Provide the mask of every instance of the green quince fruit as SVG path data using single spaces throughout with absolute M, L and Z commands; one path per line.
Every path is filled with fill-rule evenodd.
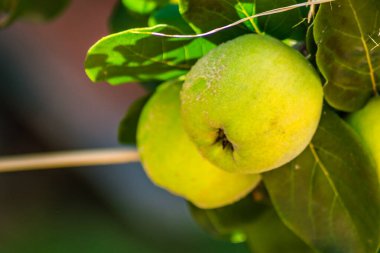
M 293 159 L 303 151 L 309 143 L 317 128 L 321 114 L 323 98 L 323 93 L 320 78 L 309 62 L 298 52 L 280 41 L 269 36 L 252 34 L 242 36 L 220 45 L 211 51 L 196 63 L 186 77 L 181 94 L 181 113 L 186 131 L 204 157 L 219 167 L 229 172 L 248 173 L 259 173 L 279 167 Z
M 375 160 L 377 167 L 378 176 L 380 182 L 380 97 L 373 97 L 362 109 L 355 112 L 349 115 L 347 121 L 352 127 L 360 136 Z

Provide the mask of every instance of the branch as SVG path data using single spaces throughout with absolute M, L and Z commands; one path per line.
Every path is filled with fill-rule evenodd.
M 78 151 L 55 152 L 40 154 L 19 155 L 6 157 L 0 157 L 0 172 L 8 172 L 32 170 L 45 169 L 51 169 L 86 166 L 103 165 L 128 163 L 139 161 L 139 156 L 136 150 L 133 149 L 117 148 L 111 149 L 88 150 Z
M 135 30 L 131 29 L 129 31 L 135 34 L 146 34 L 163 37 L 176 38 L 195 38 L 208 36 L 216 33 L 223 30 L 228 29 L 235 26 L 240 25 L 240 24 L 258 17 L 266 16 L 284 12 L 292 10 L 297 8 L 311 6 L 311 10 L 310 14 L 314 12 L 315 5 L 319 4 L 328 3 L 336 0 L 317 0 L 309 1 L 305 2 L 283 7 L 278 8 L 267 11 L 262 12 L 254 15 L 243 18 L 237 21 L 222 27 L 217 28 L 207 32 L 198 34 L 190 35 L 179 34 L 175 35 L 156 32 L 143 32 L 139 30 Z M 160 24 L 156 26 L 161 26 Z

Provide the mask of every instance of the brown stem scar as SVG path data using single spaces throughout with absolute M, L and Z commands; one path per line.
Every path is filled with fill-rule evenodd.
M 223 129 L 219 128 L 217 133 L 217 137 L 215 141 L 215 144 L 217 144 L 221 143 L 224 150 L 228 150 L 232 152 L 234 151 L 234 148 L 232 144 L 228 139 Z

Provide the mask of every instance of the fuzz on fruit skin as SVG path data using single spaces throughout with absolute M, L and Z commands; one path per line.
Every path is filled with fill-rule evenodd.
M 204 157 L 217 166 L 229 172 L 248 173 L 259 173 L 279 167 L 290 161 L 302 152 L 310 142 L 317 128 L 321 116 L 323 93 L 320 78 L 309 62 L 298 52 L 270 36 L 249 34 L 239 37 L 221 45 L 212 50 L 195 64 L 187 75 L 181 94 L 181 113 L 186 131 Z

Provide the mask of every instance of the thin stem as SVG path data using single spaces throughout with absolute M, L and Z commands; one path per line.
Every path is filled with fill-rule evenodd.
M 258 17 L 265 16 L 288 11 L 305 6 L 307 6 L 326 3 L 336 1 L 334 0 L 314 0 L 311 2 L 305 2 L 284 7 L 282 7 L 263 12 L 250 16 L 241 19 L 237 21 L 222 27 L 216 28 L 210 31 L 204 33 L 196 34 L 192 35 L 180 34 L 175 35 L 156 32 L 145 32 L 138 29 L 133 29 L 129 30 L 129 33 L 138 34 L 144 34 L 164 37 L 175 38 L 195 38 L 208 36 L 216 33 L 223 30 L 233 27 L 250 20 Z M 166 26 L 164 25 L 158 25 L 155 27 Z
M 57 152 L 53 152 L 41 154 L 36 154 L 20 155 L 5 157 L 0 157 L 0 172 L 8 172 L 32 170 L 45 169 L 51 169 L 86 166 L 100 165 L 119 164 L 139 161 L 139 156 L 136 150 L 133 149 L 117 148 L 111 149 L 85 150 L 77 151 Z

